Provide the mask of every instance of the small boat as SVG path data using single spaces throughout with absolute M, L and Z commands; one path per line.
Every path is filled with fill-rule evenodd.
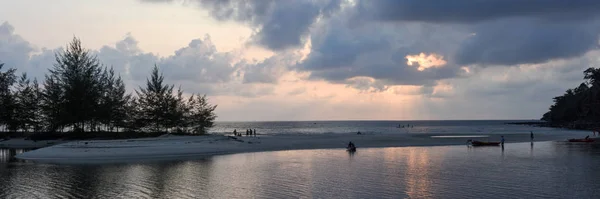
M 569 139 L 568 142 L 594 142 L 594 139 Z
M 471 144 L 473 146 L 499 146 L 500 144 L 500 142 L 490 142 L 476 141 L 472 141 Z

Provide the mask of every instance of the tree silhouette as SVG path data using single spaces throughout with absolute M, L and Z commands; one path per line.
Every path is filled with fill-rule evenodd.
M 123 130 L 130 131 L 149 130 L 157 132 L 163 132 L 175 130 L 181 133 L 193 133 L 202 134 L 206 133 L 208 128 L 213 127 L 216 116 L 214 112 L 216 106 L 209 104 L 205 96 L 193 95 L 186 99 L 184 92 L 181 88 L 173 93 L 174 86 L 166 83 L 156 64 L 145 86 L 135 90 L 135 95 L 128 94 L 124 83 L 120 76 L 111 68 L 104 67 L 97 58 L 87 50 L 83 48 L 79 39 L 75 37 L 63 51 L 58 52 L 55 56 L 56 62 L 46 75 L 42 88 L 35 78 L 32 82 L 24 72 L 19 78 L 15 75 L 16 69 L 11 69 L 1 72 L 4 64 L 0 64 L 0 125 L 10 131 L 39 132 L 43 130 L 52 134 L 58 132 L 69 131 L 80 132 L 95 132 L 100 130 L 112 132 Z
M 11 91 L 11 87 L 16 81 L 16 77 L 15 73 L 16 69 L 9 69 L 5 72 L 1 72 L 2 67 L 3 69 L 4 64 L 0 64 L 0 125 L 7 127 L 11 131 L 16 131 L 17 129 L 15 122 L 15 117 L 16 105 L 14 97 Z
M 98 59 L 81 46 L 81 41 L 77 38 L 73 38 L 72 42 L 68 45 L 66 49 L 56 54 L 56 63 L 50 71 L 51 76 L 57 81 L 61 88 L 64 106 L 62 106 L 63 112 L 62 116 L 66 125 L 72 126 L 77 131 L 85 131 L 86 124 L 91 124 L 89 130 L 94 131 L 96 126 L 94 119 L 97 119 L 99 114 L 98 109 L 100 102 L 101 95 L 103 87 L 102 83 L 102 69 Z
M 596 123 L 600 118 L 600 95 L 600 69 L 594 68 L 589 68 L 584 71 L 584 82 L 574 89 L 569 89 L 562 95 L 553 98 L 554 102 L 550 107 L 548 112 L 543 115 L 542 120 L 547 121 L 556 126 L 575 125 L 586 124 L 586 126 L 590 126 L 596 127 Z
M 28 132 L 31 130 L 39 130 L 40 114 L 40 106 L 39 93 L 39 88 L 37 84 L 37 79 L 32 83 L 25 72 L 19 79 L 14 92 L 16 106 L 15 119 L 16 124 L 18 128 Z
M 150 79 L 147 79 L 146 88 L 141 87 L 135 91 L 137 95 L 137 105 L 139 108 L 137 123 L 144 124 L 144 128 L 149 128 L 154 131 L 166 130 L 165 127 L 168 127 L 172 121 L 168 114 L 175 111 L 171 105 L 173 98 L 172 94 L 174 85 L 164 85 L 164 77 L 159 72 L 158 66 L 156 64 L 152 71 Z

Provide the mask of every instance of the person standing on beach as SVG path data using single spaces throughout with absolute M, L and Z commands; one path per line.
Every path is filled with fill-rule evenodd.
M 501 136 L 501 145 L 504 146 L 504 142 L 505 142 L 504 136 Z
M 530 136 L 532 142 L 534 138 L 534 137 L 533 133 L 534 132 L 530 131 Z

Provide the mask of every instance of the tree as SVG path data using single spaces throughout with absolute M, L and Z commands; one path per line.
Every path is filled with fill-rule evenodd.
M 58 130 L 62 130 L 65 123 L 63 119 L 64 95 L 63 89 L 60 84 L 56 79 L 56 77 L 50 76 L 47 75 L 44 85 L 44 89 L 41 93 L 41 110 L 43 118 L 42 119 L 47 131 L 54 132 Z
M 39 92 L 39 88 L 36 80 L 32 83 L 28 78 L 26 73 L 23 73 L 19 79 L 14 92 L 16 106 L 15 119 L 15 123 L 19 129 L 21 129 L 27 132 L 30 130 L 39 130 L 40 114 L 39 108 L 40 108 Z
M 217 106 L 209 104 L 205 94 L 204 96 L 197 95 L 193 95 L 188 99 L 189 109 L 189 115 L 186 120 L 189 122 L 189 126 L 192 128 L 192 132 L 200 134 L 205 134 L 209 128 L 214 127 L 214 120 L 216 119 L 216 115 L 214 112 Z
M 159 72 L 158 67 L 156 64 L 152 71 L 150 79 L 147 79 L 146 88 L 141 87 L 135 91 L 138 97 L 136 103 L 139 109 L 138 117 L 136 123 L 143 124 L 143 127 L 149 128 L 155 131 L 160 131 L 164 128 L 169 126 L 172 121 L 169 116 L 169 113 L 173 112 L 173 106 L 170 105 L 173 100 L 172 91 L 173 93 L 173 85 L 167 85 L 163 83 L 164 77 Z
M 77 131 L 85 131 L 85 125 L 90 124 L 89 129 L 93 131 L 96 129 L 95 123 L 99 113 L 98 109 L 102 95 L 103 83 L 103 75 L 101 66 L 97 58 L 91 55 L 89 51 L 83 48 L 78 38 L 73 38 L 72 42 L 68 45 L 66 49 L 56 54 L 56 63 L 50 71 L 50 75 L 61 89 L 62 97 L 61 115 L 63 119 L 64 124 L 71 126 Z
M 4 64 L 0 64 L 0 124 L 6 127 L 12 131 L 17 131 L 17 125 L 15 122 L 15 117 L 16 105 L 15 100 L 13 94 L 11 90 L 12 85 L 16 82 L 16 77 L 15 73 L 16 69 L 9 69 L 5 72 L 1 72 L 2 67 L 3 69 Z
M 112 68 L 109 70 L 104 70 L 102 77 L 102 92 L 97 116 L 96 120 L 107 126 L 109 131 L 113 131 L 115 127 L 124 127 L 127 114 L 126 106 L 131 97 L 131 96 L 126 93 L 125 85 L 120 77 L 115 77 L 114 71 Z
M 600 118 L 600 69 L 594 68 L 589 68 L 584 71 L 584 82 L 574 89 L 569 89 L 561 96 L 554 97 L 554 104 L 550 106 L 549 111 L 543 115 L 542 119 L 556 125 L 562 125 L 564 124 L 597 122 Z
M 32 98 L 27 98 L 30 100 L 28 104 L 29 108 L 32 110 L 32 114 L 30 120 L 31 124 L 30 125 L 33 129 L 36 132 L 40 132 L 42 129 L 42 118 L 43 120 L 42 112 L 42 91 L 36 78 L 35 77 L 31 85 L 33 92 Z

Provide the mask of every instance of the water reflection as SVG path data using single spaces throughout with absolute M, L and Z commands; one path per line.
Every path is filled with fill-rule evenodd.
M 4 149 L 0 148 L 0 163 L 19 162 L 25 162 L 15 158 L 15 156 L 21 153 L 29 151 L 30 150 L 20 149 Z
M 351 156 L 344 149 L 267 152 L 218 156 L 202 160 L 147 164 L 122 164 L 85 166 L 37 164 L 9 161 L 4 157 L 18 152 L 2 151 L 3 163 L 0 168 L 0 198 L 315 198 L 509 198 L 591 198 L 599 189 L 600 145 L 553 142 L 537 142 L 533 153 L 535 143 L 507 144 L 505 150 L 494 147 L 415 147 L 363 149 Z
M 411 198 L 431 198 L 430 184 L 431 182 L 431 174 L 436 172 L 439 168 L 439 165 L 431 165 L 429 162 L 433 160 L 429 157 L 429 153 L 421 148 L 413 148 L 409 150 L 406 157 L 407 167 L 405 171 L 405 183 L 407 187 L 406 194 Z

